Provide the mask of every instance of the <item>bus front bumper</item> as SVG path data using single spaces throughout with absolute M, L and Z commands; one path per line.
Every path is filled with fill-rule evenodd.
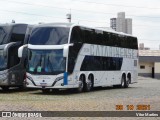
M 64 85 L 63 80 L 64 79 L 62 79 L 58 81 L 54 81 L 53 83 L 53 80 L 51 85 L 50 83 L 42 84 L 38 83 L 32 80 L 26 78 L 25 83 L 27 88 L 33 88 L 48 89 L 65 89 L 74 88 L 78 88 L 78 84 L 70 84 Z
M 78 88 L 78 85 L 71 85 L 57 86 L 38 86 L 30 85 L 26 85 L 27 88 L 33 88 L 46 89 L 67 89 L 74 88 Z

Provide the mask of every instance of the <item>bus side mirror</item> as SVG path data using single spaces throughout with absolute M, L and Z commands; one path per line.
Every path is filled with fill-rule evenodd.
M 21 58 L 22 58 L 23 54 L 24 48 L 28 47 L 28 45 L 25 45 L 21 46 L 18 50 L 18 57 Z
M 10 43 L 6 45 L 5 44 L 4 51 L 4 56 L 6 57 L 8 53 L 8 49 L 15 44 L 17 43 L 14 42 L 12 42 Z
M 68 56 L 69 46 L 67 45 L 68 46 L 64 46 L 63 51 L 63 57 L 67 57 Z

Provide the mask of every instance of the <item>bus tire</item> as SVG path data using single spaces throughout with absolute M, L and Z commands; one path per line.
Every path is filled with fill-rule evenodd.
M 78 91 L 79 93 L 84 91 L 84 86 L 85 76 L 83 75 L 81 75 L 79 79 L 79 84 L 77 89 L 77 93 Z
M 91 91 L 91 90 L 93 86 L 93 76 L 91 75 L 89 75 L 87 80 L 85 82 L 84 86 L 84 90 L 87 92 Z
M 9 89 L 9 87 L 8 86 L 4 86 L 2 87 L 1 87 L 3 91 L 8 91 Z
M 125 88 L 125 82 L 126 84 L 125 80 L 126 82 L 125 75 L 122 75 L 121 82 L 121 88 Z
M 131 81 L 131 76 L 129 74 L 127 77 L 127 81 L 126 79 L 124 87 L 127 88 L 129 87 L 130 79 Z

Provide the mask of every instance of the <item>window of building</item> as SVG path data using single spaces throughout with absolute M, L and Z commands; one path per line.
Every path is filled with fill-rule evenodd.
M 140 69 L 145 69 L 145 66 L 143 64 L 141 67 L 140 65 Z

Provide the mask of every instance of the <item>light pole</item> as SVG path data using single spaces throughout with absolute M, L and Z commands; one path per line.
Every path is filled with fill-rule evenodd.
M 71 14 L 67 14 L 66 16 L 69 22 L 71 23 Z

